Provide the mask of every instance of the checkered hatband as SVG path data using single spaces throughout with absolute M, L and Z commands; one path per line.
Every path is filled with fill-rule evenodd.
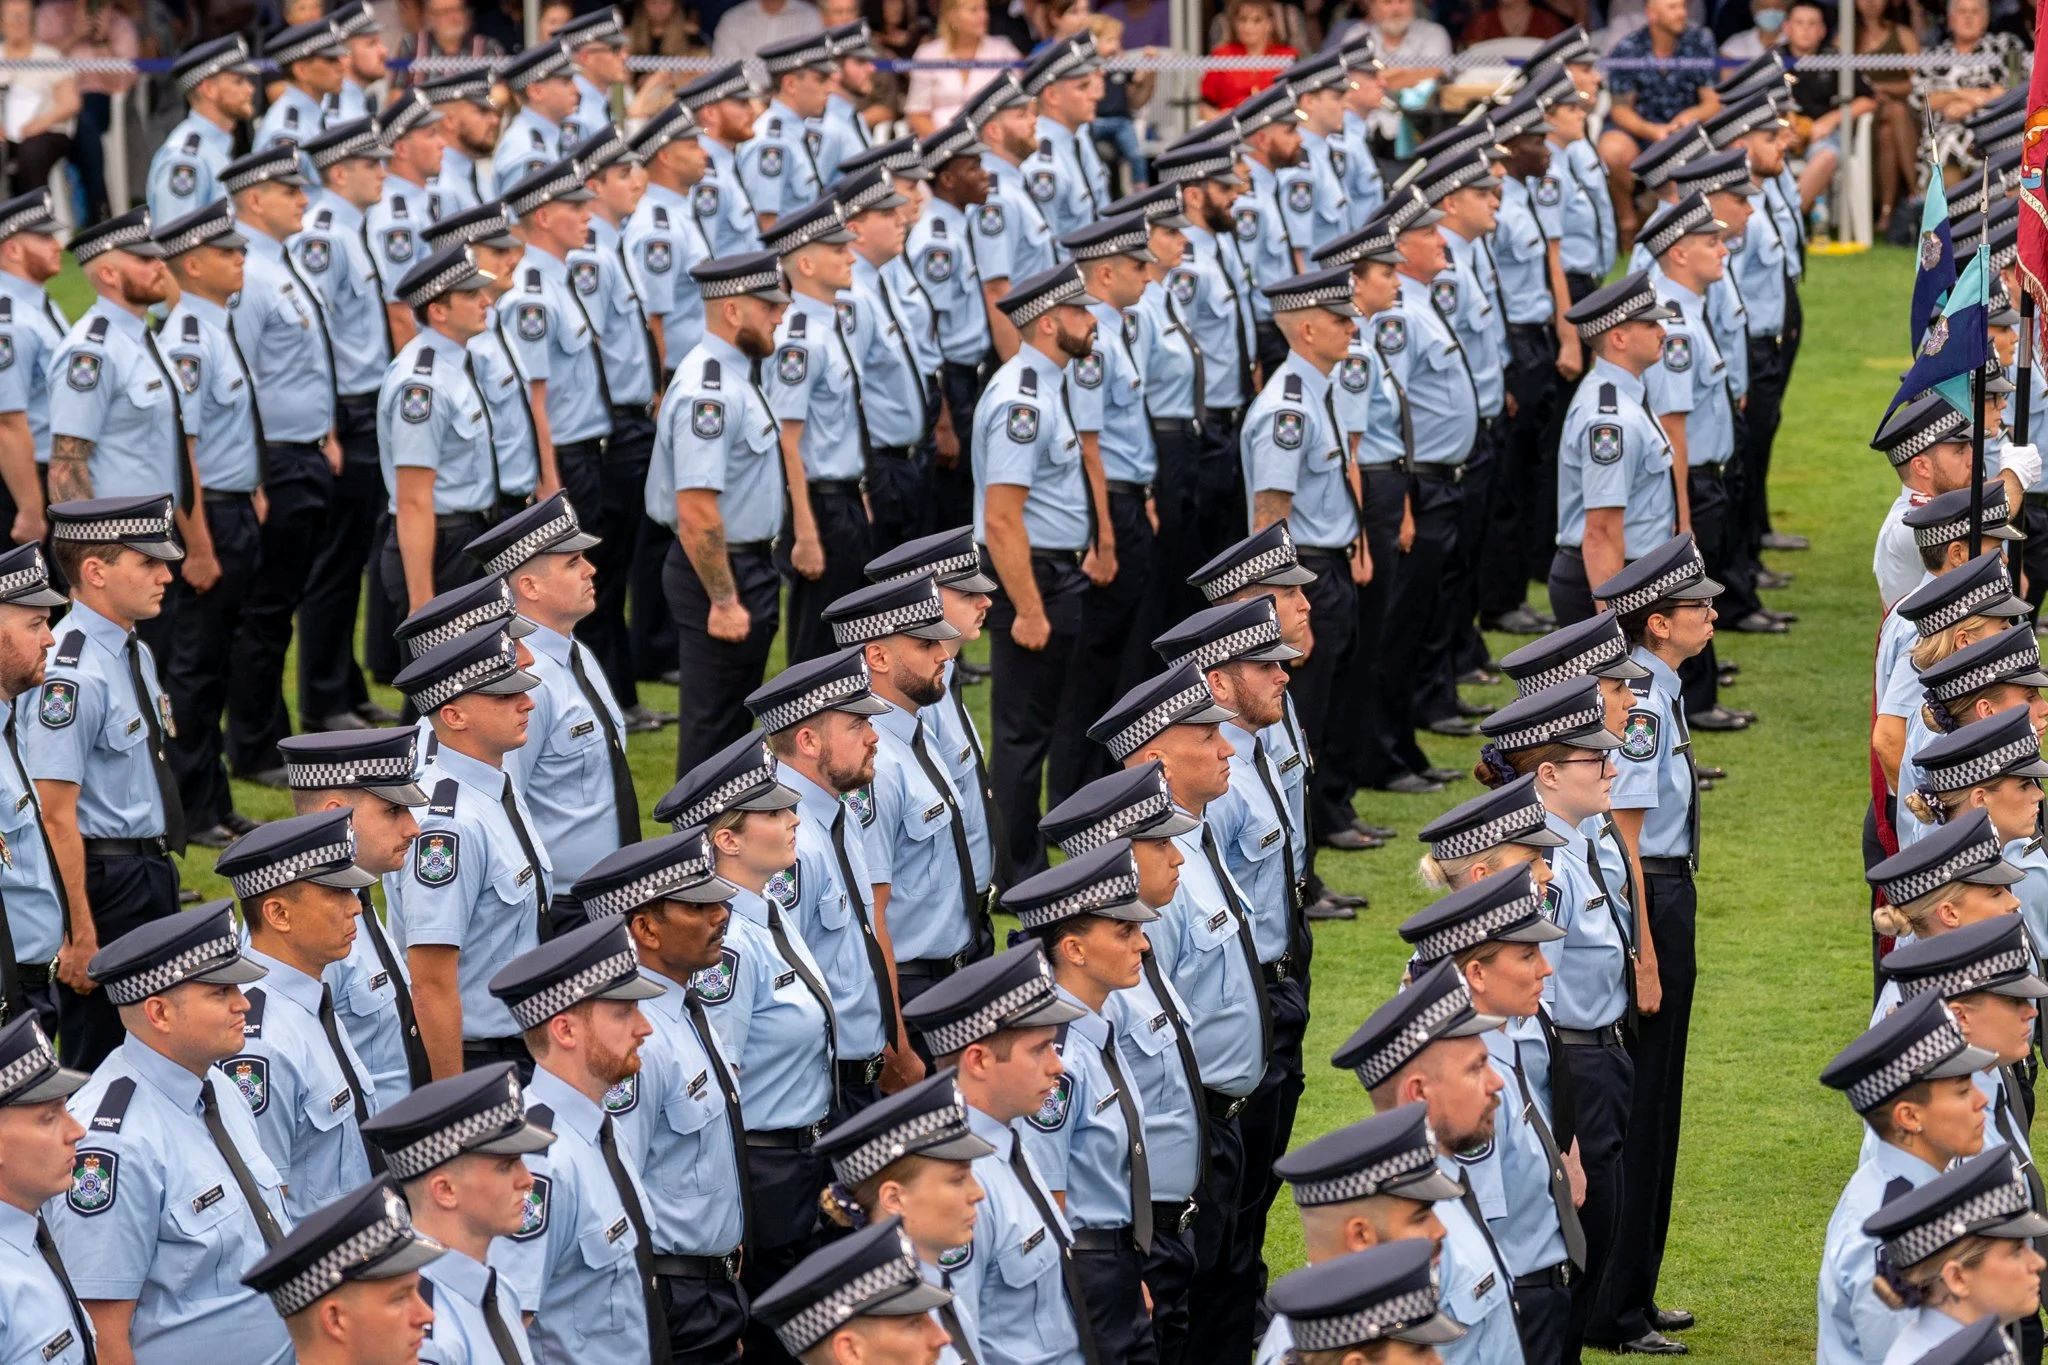
M 1961 1051 L 1967 1044 L 1949 1010 L 1945 1006 L 1941 1009 L 1936 1026 L 1897 1055 L 1848 1087 L 1846 1093 L 1851 1105 L 1860 1113 L 1870 1111 Z
M 511 232 L 512 226 L 510 216 L 501 208 L 490 215 L 450 228 L 444 223 L 435 225 L 425 230 L 433 249 L 438 251 L 454 245 L 471 245 L 485 238 L 501 236 Z
M 1138 896 L 1138 878 L 1133 873 L 1119 874 L 1091 883 L 1049 903 L 1017 912 L 1020 925 L 1025 930 L 1043 928 L 1079 914 L 1088 913 L 1106 906 L 1127 903 Z
M 1192 664 L 1199 672 L 1220 667 L 1254 650 L 1265 648 L 1282 642 L 1277 618 L 1266 618 L 1245 629 L 1232 632 L 1200 646 L 1190 653 L 1178 657 L 1169 664 L 1170 669 Z
M 566 497 L 562 500 L 562 514 L 519 537 L 485 562 L 486 572 L 495 575 L 505 575 L 554 544 L 577 534 L 580 529 L 580 523 L 573 507 Z
M 1079 857 L 1117 839 L 1130 837 L 1133 831 L 1139 830 L 1161 819 L 1172 811 L 1174 804 L 1162 784 L 1161 788 L 1126 806 L 1103 820 L 1059 841 L 1062 852 L 1069 857 Z
M 1146 251 L 1148 246 L 1149 226 L 1142 218 L 1139 225 L 1130 231 L 1114 235 L 1073 251 L 1074 259 L 1081 261 L 1104 259 Z
M 2027 1212 L 2030 1206 L 2029 1191 L 2023 1176 L 2015 1169 L 2014 1179 L 1934 1215 L 1930 1221 L 1908 1227 L 1883 1243 L 1883 1249 L 1891 1264 L 1901 1268 L 1914 1265 L 1970 1235 L 1974 1230 L 1997 1225 Z
M 1662 255 L 1685 236 L 1711 229 L 1714 221 L 1710 209 L 1700 205 L 1693 210 L 1680 213 L 1664 224 L 1647 241 L 1646 248 L 1653 259 Z
M 1377 1340 L 1426 1320 L 1436 1312 L 1439 1293 L 1433 1285 L 1390 1298 L 1367 1309 L 1330 1318 L 1289 1318 L 1288 1323 L 1297 1351 L 1332 1351 Z
M 1643 609 L 1705 577 L 1705 566 L 1695 546 L 1684 561 L 1638 588 L 1609 600 L 1607 606 L 1619 617 Z
M 1581 710 L 1545 718 L 1524 727 L 1490 736 L 1491 742 L 1498 748 L 1505 751 L 1523 750 L 1554 742 L 1567 735 L 1601 727 L 1605 713 L 1596 693 L 1594 705 Z
M 776 783 L 779 763 L 763 744 L 762 749 L 762 763 L 722 782 L 709 793 L 679 811 L 672 821 L 672 827 L 678 831 L 704 824 L 728 810 L 739 800 Z
M 2002 601 L 2011 596 L 2010 580 L 2001 574 L 1971 588 L 1951 601 L 1940 604 L 1913 622 L 1919 639 L 1927 639 L 1959 623 L 1983 608 Z M 1987 515 L 1986 526 L 1992 524 Z
M 997 996 L 960 1018 L 919 1029 L 933 1056 L 946 1056 L 1004 1029 L 1010 1020 L 1025 1016 L 1056 999 L 1056 990 L 1047 966 L 1042 963 L 1037 977 Z
M 406 641 L 410 659 L 418 659 L 438 646 L 445 644 L 478 627 L 509 619 L 515 614 L 509 595 L 458 614 L 446 623 L 431 627 Z
M 1996 682 L 2040 668 L 2038 648 L 2030 631 L 2018 632 L 2025 637 L 2019 646 L 2006 653 L 2003 658 L 1989 660 L 1981 665 L 1958 672 L 1926 687 L 1926 694 L 1929 698 L 1946 703 L 1960 700 Z
M 580 169 L 571 161 L 563 163 L 559 173 L 538 179 L 519 193 L 517 197 L 509 201 L 512 211 L 521 218 L 529 216 L 540 207 L 580 187 L 582 182 Z
M 417 756 L 417 740 L 412 738 L 403 754 L 342 762 L 287 762 L 287 785 L 295 791 L 316 791 L 399 784 L 411 781 L 416 770 Z
M 1177 717 L 1214 703 L 1214 698 L 1206 683 L 1199 683 L 1153 706 L 1107 741 L 1107 746 L 1113 758 L 1120 763 L 1174 723 Z
M 1283 312 L 1348 305 L 1352 299 L 1352 291 L 1348 279 L 1334 285 L 1270 295 L 1271 308 L 1276 312 Z
M 460 256 L 449 263 L 443 270 L 432 275 L 408 291 L 405 300 L 409 306 L 423 307 L 481 272 L 469 243 L 479 238 L 492 234 L 499 229 L 490 225 L 479 224 L 473 238 L 465 231 L 465 248 Z
M 236 937 L 228 935 L 191 947 L 167 960 L 130 975 L 103 982 L 111 1002 L 118 1006 L 138 1003 L 153 995 L 159 994 L 192 977 L 226 964 L 240 955 L 240 944 Z
M 1298 1207 L 1311 1207 L 1341 1204 L 1378 1195 L 1392 1182 L 1422 1175 L 1435 1168 L 1437 1154 L 1434 1133 L 1425 1125 L 1423 1145 L 1405 1149 L 1356 1171 L 1328 1179 L 1292 1182 L 1293 1197 Z
M 1902 465 L 1934 445 L 1946 441 L 1963 439 L 1968 430 L 1968 421 L 1961 412 L 1944 406 L 1918 429 L 1906 435 L 1888 449 L 1887 454 L 1892 466 Z
M 516 93 L 541 80 L 567 73 L 571 67 L 570 57 L 557 43 L 547 54 L 520 70 L 508 72 L 503 77 L 510 88 Z
M 1629 319 L 1638 313 L 1655 306 L 1657 301 L 1654 291 L 1646 283 L 1644 287 L 1604 313 L 1592 319 L 1576 324 L 1580 337 L 1588 341 Z
M 1629 646 L 1617 628 L 1613 635 L 1591 646 L 1579 654 L 1563 662 L 1516 681 L 1517 695 L 1525 698 L 1559 683 L 1576 679 L 1597 676 L 1601 670 L 1613 667 L 1628 658 Z
M 1495 935 L 1519 924 L 1534 920 L 1541 915 L 1542 895 L 1532 890 L 1531 894 L 1517 898 L 1425 935 L 1414 944 L 1415 955 L 1422 963 L 1430 965 L 1485 942 Z
M 8 600 L 49 587 L 48 571 L 39 549 L 32 552 L 29 566 L 17 571 L 0 575 L 0 601 Z
M 0 241 L 11 237 L 35 224 L 47 224 L 54 229 L 53 216 L 54 210 L 50 195 L 46 189 L 41 192 L 37 201 L 10 215 L 0 218 Z
M 380 145 L 376 129 L 373 124 L 350 136 L 306 150 L 317 169 L 324 170 L 350 158 L 371 156 L 379 150 Z
M 234 42 L 212 57 L 197 63 L 177 75 L 176 88 L 181 95 L 189 95 L 201 83 L 212 76 L 249 62 L 250 54 L 245 37 L 236 34 Z
M 1401 193 L 1394 197 L 1391 208 L 1387 212 L 1388 222 L 1396 236 L 1405 231 L 1429 208 L 1428 201 L 1411 187 L 1410 191 Z
M 835 643 L 842 647 L 873 642 L 915 628 L 932 625 L 944 619 L 944 607 L 934 580 L 929 597 L 867 615 L 831 622 Z
M 639 968 L 635 954 L 629 950 L 614 954 L 559 981 L 545 987 L 533 995 L 508 1007 L 523 1030 L 539 1027 L 552 1017 L 618 983 L 638 975 Z
M 1243 588 L 1298 565 L 1298 555 L 1290 537 L 1283 535 L 1281 543 L 1222 571 L 1198 585 L 1205 599 L 1214 605 Z
M 708 838 L 700 838 L 696 849 L 688 856 L 625 884 L 584 899 L 581 903 L 591 917 L 622 915 L 664 897 L 667 893 L 705 881 L 712 875 L 712 855 Z
M 311 32 L 298 41 L 266 54 L 270 61 L 280 69 L 292 63 L 338 47 L 343 41 L 343 34 L 331 22 L 322 30 Z
M 786 278 L 778 264 L 775 269 L 726 278 L 699 282 L 699 294 L 707 301 L 781 289 L 786 283 Z
M 1177 185 L 1199 182 L 1234 174 L 1234 158 L 1231 150 L 1227 148 L 1212 156 L 1163 168 L 1160 173 L 1162 183 Z
M 1928 785 L 1940 793 L 1960 791 L 1990 782 L 2017 766 L 2040 758 L 2039 740 L 2029 730 L 2024 737 L 1980 755 L 1961 760 L 1945 767 L 1935 768 L 1922 761 L 1921 768 Z
M 425 715 L 430 715 L 437 709 L 467 692 L 519 671 L 510 636 L 501 636 L 501 648 L 491 655 L 465 665 L 452 674 L 422 685 L 411 695 L 415 708 Z
M 956 579 L 981 572 L 980 555 L 974 551 L 965 554 L 950 556 L 924 564 L 906 568 L 886 576 L 878 581 L 885 582 L 894 582 L 931 574 L 943 585 L 950 579 Z
M 356 852 L 356 843 L 351 826 L 344 841 L 292 854 L 274 863 L 231 876 L 229 880 L 237 898 L 246 901 L 310 876 L 340 870 L 353 864 Z
M 2000 845 L 1993 838 L 1982 840 L 1964 847 L 1936 866 L 1907 874 L 1879 884 L 1888 903 L 1895 905 L 1905 905 L 1969 874 L 1993 866 L 2001 859 Z
M 757 718 L 762 729 L 771 734 L 797 724 L 842 702 L 856 698 L 870 690 L 871 677 L 864 663 L 853 673 L 830 679 L 799 695 L 766 708 L 759 713 Z
M 358 1231 L 268 1293 L 279 1316 L 289 1318 L 341 1285 L 349 1272 L 371 1264 L 415 1239 L 407 1206 L 394 1191 L 387 1195 L 384 1214 L 368 1227 Z
M 1085 286 L 1077 270 L 1056 281 L 1037 296 L 1019 304 L 1011 314 L 1011 321 L 1020 329 L 1068 300 L 1075 300 L 1085 296 Z
M 790 1354 L 800 1355 L 827 1338 L 830 1334 L 877 1303 L 905 1293 L 923 1283 L 922 1271 L 911 1243 L 904 1238 L 901 1255 L 852 1279 L 816 1302 L 776 1329 L 777 1339 Z
M 1431 856 L 1439 861 L 1476 856 L 1502 844 L 1543 829 L 1546 823 L 1546 809 L 1535 796 L 1532 786 L 1529 800 L 1523 805 L 1479 824 L 1454 832 L 1431 842 Z
M 948 161 L 970 153 L 978 146 L 978 127 L 961 121 L 939 131 L 929 143 L 921 145 L 920 154 L 923 165 L 928 172 L 935 173 Z
M 956 1086 L 950 1103 L 916 1116 L 884 1132 L 833 1160 L 834 1170 L 840 1181 L 849 1187 L 859 1185 L 903 1157 L 966 1135 L 969 1131 L 963 1098 Z
M 466 1116 L 412 1144 L 389 1153 L 386 1158 L 390 1174 L 399 1181 L 417 1178 L 484 1142 L 512 1132 L 525 1124 L 524 1111 L 515 1080 L 510 1098 L 481 1112 Z
M 1423 1007 L 1394 1037 L 1383 1043 L 1376 1052 L 1353 1068 L 1365 1089 L 1370 1090 L 1396 1073 L 1418 1055 L 1434 1038 L 1438 1030 L 1457 1018 L 1473 1011 L 1473 1002 L 1468 988 L 1460 978 L 1439 998 Z
M 1950 970 L 1921 977 L 1898 980 L 1902 997 L 1909 1001 L 1923 994 L 1935 993 L 1945 1000 L 1989 989 L 1993 986 L 2025 976 L 2031 969 L 2030 955 L 2024 946 L 2007 951 L 1994 953 Z
M 1946 521 L 1915 527 L 1913 531 L 1916 546 L 1921 549 L 1928 549 L 1962 539 L 1970 534 L 1970 517 L 1966 512 Z M 1982 499 L 1982 523 L 1987 531 L 2005 526 L 2010 518 L 2003 481 L 1994 482 L 1985 492 Z
M 170 501 L 167 497 L 163 505 L 165 510 L 157 516 L 103 518 L 90 520 L 52 519 L 51 534 L 52 539 L 93 543 L 117 542 L 126 539 L 166 539 L 171 533 Z
M 31 1023 L 31 1035 L 34 1041 L 29 1050 L 0 1069 L 0 1102 L 35 1079 L 57 1068 L 59 1063 L 48 1039 L 37 1024 Z

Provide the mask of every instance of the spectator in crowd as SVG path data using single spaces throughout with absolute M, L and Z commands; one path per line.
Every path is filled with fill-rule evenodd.
M 421 57 L 497 58 L 506 55 L 503 45 L 475 28 L 468 0 L 424 0 L 419 30 L 401 40 L 395 60 L 408 62 Z
M 66 71 L 28 69 L 9 73 L 0 110 L 7 147 L 10 195 L 19 195 L 48 183 L 53 169 L 71 150 L 72 121 L 80 109 L 79 93 Z M 65 55 L 52 45 L 35 40 L 35 15 L 32 0 L 0 0 L 0 56 L 9 61 L 59 61 Z
M 928 38 L 932 29 L 932 22 L 925 9 L 917 0 L 864 0 L 863 8 L 878 46 L 891 56 L 908 59 Z
M 1855 78 L 1853 98 L 1845 111 L 1839 104 L 1839 73 L 1832 71 L 1794 71 L 1793 153 L 1804 161 L 1799 180 L 1803 208 L 1809 208 L 1830 184 L 1841 160 L 1843 129 L 1877 108 L 1877 102 L 1866 79 L 1859 73 Z M 1782 31 L 1787 55 L 1795 60 L 1820 53 L 1829 44 L 1826 17 L 1817 0 L 1795 0 L 1786 15 Z
M 576 11 L 570 0 L 543 0 L 538 15 L 538 37 L 542 43 L 552 41 L 556 32 L 575 15 Z
M 823 21 L 811 0 L 743 0 L 719 16 L 713 32 L 713 54 L 721 62 L 739 61 L 752 57 L 762 48 L 771 44 L 819 32 L 823 29 Z
M 1919 118 L 1912 106 L 1913 83 L 1909 73 L 1872 71 L 1864 76 L 1875 102 L 1874 117 L 1876 196 L 1881 232 L 1890 222 L 1896 208 L 1914 198 L 1918 177 Z M 1921 51 L 1920 41 L 1910 24 L 1906 0 L 1856 0 L 1855 45 L 1857 55 L 1910 55 Z
M 1028 55 L 1034 57 L 1047 46 L 1073 36 L 1089 27 L 1092 14 L 1088 0 L 1048 0 L 1042 11 L 1042 34 Z
M 1250 96 L 1269 87 L 1283 69 L 1297 58 L 1297 49 L 1277 42 L 1280 31 L 1279 7 L 1271 0 L 1231 0 L 1226 14 L 1228 39 L 1212 48 L 1211 57 L 1271 57 L 1272 67 L 1254 69 L 1209 71 L 1201 81 L 1202 118 L 1208 119 L 1233 109 Z
M 1632 241 L 1637 220 L 1630 162 L 1646 147 L 1682 125 L 1698 122 L 1719 108 L 1713 88 L 1717 80 L 1718 53 L 1710 30 L 1690 22 L 1686 0 L 1645 0 L 1645 27 L 1624 37 L 1613 47 L 1609 58 L 1618 65 L 1607 76 L 1612 105 L 1597 147 L 1608 170 L 1620 241 L 1624 249 Z M 1654 60 L 1659 66 L 1639 65 Z
M 1104 86 L 1091 131 L 1113 176 L 1119 164 L 1127 168 L 1131 188 L 1150 185 L 1149 168 L 1136 127 L 1136 116 L 1149 102 L 1156 84 L 1156 71 L 1121 69 L 1113 66 L 1103 72 Z M 1097 15 L 1089 22 L 1099 51 L 1110 61 L 1124 54 L 1125 26 L 1106 15 Z M 1147 49 L 1144 56 L 1156 55 L 1155 49 Z
M 1789 0 L 1748 0 L 1752 27 L 1734 34 L 1721 44 L 1720 51 L 1723 58 L 1746 62 L 1758 56 L 1766 50 L 1781 45 Z
M 708 49 L 697 26 L 696 13 L 678 0 L 637 0 L 628 29 L 628 49 L 631 55 L 645 57 L 678 57 L 703 55 Z
M 37 45 L 46 44 L 65 59 L 112 58 L 131 61 L 143 54 L 132 0 L 48 0 L 34 10 Z M 137 77 L 130 71 L 76 72 L 65 84 L 65 94 L 74 107 L 76 127 L 71 136 L 70 159 L 77 172 L 85 200 L 85 221 L 101 221 L 110 213 L 105 181 L 103 138 L 112 121 L 112 96 L 132 90 Z M 24 190 L 40 183 L 23 180 Z
M 1504 38 L 1526 38 L 1542 40 L 1556 36 L 1570 26 L 1570 22 L 1546 3 L 1534 3 L 1530 0 L 1496 0 L 1463 26 L 1460 36 L 1460 47 L 1469 47 L 1477 43 Z
M 1171 46 L 1171 8 L 1166 0 L 1109 0 L 1098 7 L 1100 15 L 1118 21 L 1122 26 L 1122 41 L 1128 50 L 1164 49 Z
M 1445 26 L 1428 19 L 1417 19 L 1415 0 L 1366 0 L 1364 20 L 1333 18 L 1330 34 L 1323 47 L 1329 50 L 1347 43 L 1361 28 L 1374 35 L 1387 68 L 1382 81 L 1386 94 L 1404 111 L 1413 112 L 1426 106 L 1433 95 L 1438 81 L 1448 72 L 1453 46 Z M 1400 133 L 1402 113 L 1385 111 L 1368 116 L 1367 124 L 1372 136 L 1392 140 Z
M 1010 40 L 988 34 L 989 14 L 986 0 L 944 0 L 939 12 L 938 35 L 915 50 L 919 61 L 1018 61 L 1022 55 Z M 912 72 L 904 105 L 906 119 L 915 135 L 923 138 L 958 115 L 968 96 L 994 74 L 986 69 L 956 69 L 922 69 Z
M 1961 122 L 1983 105 L 2028 80 L 2029 52 L 2014 34 L 1989 32 L 1990 14 L 1988 0 L 1948 0 L 1946 11 L 1947 38 L 1929 51 L 1930 58 L 1949 56 L 1996 58 L 1991 64 L 1931 64 L 1914 75 L 1914 89 L 1928 115 L 1931 160 L 1945 169 L 1970 170 L 1977 164 Z

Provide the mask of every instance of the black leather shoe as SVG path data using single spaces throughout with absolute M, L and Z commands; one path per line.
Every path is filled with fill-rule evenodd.
M 256 821 L 237 811 L 230 810 L 222 817 L 221 824 L 237 836 L 245 835 L 260 827 L 262 822 Z
M 1712 708 L 1688 715 L 1687 719 L 1692 729 L 1710 731 L 1736 731 L 1746 729 L 1751 722 L 1728 708 L 1717 705 Z
M 374 728 L 370 722 L 355 713 L 338 713 L 316 720 L 310 728 L 317 731 L 362 731 Z
M 1810 540 L 1803 536 L 1772 531 L 1765 533 L 1760 540 L 1761 547 L 1766 550 L 1789 552 L 1804 551 L 1810 549 Z
M 1739 675 L 1742 671 L 1742 666 L 1737 662 L 1723 660 L 1717 663 L 1718 671 L 1724 675 L 1731 676 Z
M 282 790 L 289 789 L 287 770 L 281 767 L 239 775 L 242 779 L 266 787 Z
M 191 832 L 188 837 L 190 843 L 206 848 L 218 850 L 224 849 L 234 842 L 238 836 L 221 823 L 207 828 Z
M 182 905 L 188 905 L 200 903 L 201 898 L 199 891 L 193 888 L 181 888 L 178 894 L 178 902 Z
M 1339 905 L 1328 899 L 1311 902 L 1304 910 L 1304 917 L 1311 921 L 1332 921 L 1353 920 L 1357 918 L 1356 910 L 1348 906 Z
M 1474 737 L 1480 733 L 1477 726 L 1470 721 L 1459 717 L 1448 717 L 1429 722 L 1426 728 L 1429 732 L 1440 736 L 1466 738 Z
M 358 717 L 373 726 L 393 726 L 401 723 L 401 716 L 396 712 L 375 702 L 367 702 L 354 708 L 353 713 Z
M 652 733 L 675 721 L 676 717 L 671 713 L 654 711 L 642 703 L 622 712 L 627 733 Z
M 1366 835 L 1384 840 L 1399 838 L 1399 832 L 1394 828 L 1369 822 L 1355 818 L 1351 822 L 1351 827 Z
M 1787 633 L 1789 627 L 1781 620 L 1765 612 L 1753 612 L 1734 622 L 1728 628 L 1739 633 L 1776 634 Z
M 1754 586 L 1760 590 L 1775 591 L 1790 587 L 1793 581 L 1793 575 L 1769 569 L 1760 569 L 1756 575 Z
M 1726 779 L 1727 773 L 1725 769 L 1717 766 L 1705 765 L 1699 765 L 1696 769 L 1697 774 L 1703 780 L 1717 781 Z
M 1326 889 L 1318 900 L 1340 908 L 1359 909 L 1368 907 L 1370 903 L 1366 896 L 1338 892 Z
M 1494 632 L 1518 635 L 1538 635 L 1546 633 L 1547 628 L 1531 608 L 1524 603 L 1490 621 L 1486 620 L 1481 621 L 1482 628 Z
M 1470 775 L 1466 770 L 1433 767 L 1425 770 L 1422 775 L 1430 781 L 1442 784 L 1448 784 L 1465 779 Z
M 1658 1331 L 1653 1330 L 1637 1338 L 1619 1343 L 1615 1350 L 1620 1354 L 1683 1355 L 1689 1354 L 1689 1348 L 1685 1343 L 1669 1337 Z
M 1323 847 L 1345 851 L 1364 851 L 1383 847 L 1382 841 L 1360 833 L 1354 829 L 1346 828 L 1328 832 L 1320 837 L 1319 844 Z
M 680 675 L 679 670 L 667 670 L 660 675 L 659 681 L 670 686 L 680 686 Z
M 990 666 L 969 661 L 963 657 L 956 660 L 956 671 L 971 684 L 986 680 L 993 674 Z
M 1498 684 L 1502 679 L 1500 674 L 1492 669 L 1483 666 L 1462 671 L 1456 678 L 1456 683 L 1461 686 L 1490 686 Z
M 1406 795 L 1427 795 L 1439 793 L 1444 790 L 1444 784 L 1423 775 L 1405 773 L 1388 781 L 1381 790 Z
M 1796 623 L 1800 619 L 1797 613 L 1765 608 L 1763 614 L 1788 625 Z
M 1460 698 L 1458 705 L 1458 712 L 1460 716 L 1469 719 L 1478 719 L 1492 714 L 1495 708 L 1471 702 Z
M 1651 1325 L 1658 1332 L 1666 1333 L 1686 1331 L 1694 1327 L 1697 1321 L 1694 1314 L 1687 1310 L 1668 1310 L 1660 1309 L 1653 1309 L 1650 1318 Z M 1794 538 L 1802 541 L 1798 548 L 1805 548 L 1804 538 Z

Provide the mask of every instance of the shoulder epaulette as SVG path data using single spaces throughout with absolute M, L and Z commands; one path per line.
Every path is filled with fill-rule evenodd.
M 1652 678 L 1645 677 L 1627 680 L 1630 689 L 1638 699 L 1646 699 L 1651 695 L 1652 687 Z
M 201 136 L 195 131 L 187 135 L 183 145 L 184 154 L 197 154 L 201 149 Z
M 97 1134 L 119 1134 L 125 1119 L 125 1115 L 136 1089 L 136 1081 L 131 1077 L 116 1077 L 110 1082 L 88 1127 L 88 1137 Z
M 931 236 L 942 237 L 946 235 L 946 225 L 943 219 L 934 216 L 929 220 Z
M 12 301 L 10 297 L 0 295 L 0 324 L 12 323 Z
M 418 1279 L 416 1289 L 423 1303 L 431 1308 L 434 1290 L 433 1282 L 421 1275 Z M 432 1337 L 432 1324 L 429 1324 L 427 1335 Z
M 1070 1022 L 1063 1022 L 1057 1026 L 1054 1041 L 1055 1048 L 1063 1051 L 1069 1032 Z
M 790 316 L 788 334 L 791 340 L 802 340 L 806 335 L 807 315 L 798 311 Z
M 333 218 L 332 211 L 324 208 L 316 212 L 314 218 L 314 227 L 318 230 L 325 230 L 331 227 Z
M 657 205 L 653 207 L 651 217 L 655 228 L 666 229 L 669 225 L 669 219 L 666 207 Z
M 525 289 L 529 292 L 541 292 L 543 287 L 541 272 L 536 268 L 528 268 L 525 272 Z
M 1038 153 L 1050 159 L 1053 155 L 1051 140 L 1048 138 L 1041 138 L 1039 144 Z
M 1298 403 L 1304 401 L 1304 393 L 1302 383 L 1298 374 L 1290 373 L 1283 377 L 1283 397 L 1290 402 Z
M 551 1106 L 544 1104 L 537 1104 L 530 1107 L 527 1112 L 528 1121 L 536 1126 L 552 1130 L 554 1126 L 554 1112 Z
M 716 358 L 708 358 L 704 361 L 700 383 L 703 387 L 716 389 L 721 387 L 722 381 L 722 372 L 720 363 Z
M 1037 379 L 1035 369 L 1027 363 L 1020 371 L 1020 390 L 1023 395 L 1036 398 L 1038 390 Z
M 1610 382 L 1602 383 L 1598 391 L 1599 410 L 1603 413 L 1613 413 L 1618 412 L 1618 391 L 1616 386 Z
M 422 345 L 418 350 L 415 362 L 414 373 L 424 375 L 431 374 L 434 369 L 436 361 L 436 351 L 431 347 Z
M 244 1038 L 261 1038 L 262 1029 L 267 1002 L 267 992 L 260 986 L 252 986 L 244 991 L 248 1006 L 247 1012 L 244 1018 Z
M 431 795 L 428 811 L 429 816 L 446 816 L 453 815 L 456 809 L 460 787 L 459 781 L 454 778 L 444 778 L 437 783 Z
M 61 666 L 75 665 L 81 656 L 85 637 L 83 630 L 71 630 L 59 642 L 54 662 Z
M 392 214 L 394 218 L 405 218 L 409 216 L 408 200 L 401 194 L 394 196 L 391 202 L 392 208 Z
M 182 318 L 182 339 L 187 342 L 196 342 L 200 340 L 200 323 L 196 315 L 188 314 Z
M 107 317 L 102 316 L 95 316 L 88 326 L 86 337 L 89 342 L 96 344 L 103 343 L 107 335 L 109 326 Z
M 1887 1183 L 1883 1196 L 1882 1203 L 1889 1204 L 1894 1200 L 1912 1191 L 1914 1187 L 1911 1181 L 1904 1176 L 1894 1178 Z

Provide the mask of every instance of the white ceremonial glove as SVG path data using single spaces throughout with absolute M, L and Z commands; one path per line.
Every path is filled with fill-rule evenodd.
M 2037 447 L 2031 444 L 2008 444 L 2002 453 L 2001 462 L 2004 469 L 2013 473 L 2023 488 L 2030 489 L 2038 483 L 2042 472 L 2042 457 Z

